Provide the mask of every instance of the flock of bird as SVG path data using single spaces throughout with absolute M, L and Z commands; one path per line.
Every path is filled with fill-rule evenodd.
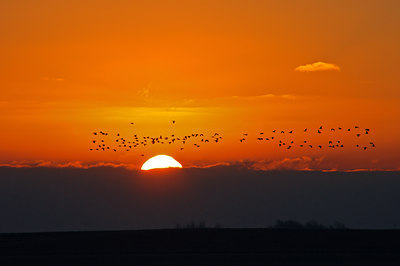
M 325 147 L 328 148 L 343 148 L 344 146 L 341 140 L 329 140 L 325 146 L 321 144 L 317 145 L 310 144 L 307 140 L 297 143 L 300 148 L 306 147 L 311 148 L 315 147 L 321 149 Z M 256 139 L 259 141 L 272 141 L 277 139 L 278 134 L 293 134 L 294 130 L 287 131 L 281 130 L 280 132 L 274 129 L 270 137 L 264 137 L 264 132 L 260 132 Z M 368 135 L 371 129 L 368 128 L 362 129 L 358 126 L 354 126 L 354 131 L 356 131 L 355 136 L 357 137 L 361 137 L 361 135 Z M 291 140 L 287 143 L 280 139 L 277 143 L 279 147 L 286 147 L 286 149 L 290 149 L 295 146 L 295 141 Z M 361 148 L 364 150 L 375 147 L 375 144 L 373 142 L 369 142 L 369 144 L 363 146 L 359 144 L 354 145 L 357 148 Z M 345 131 L 350 132 L 353 130 L 350 128 L 344 129 L 341 127 L 336 128 L 330 128 L 330 132 L 341 131 Z M 320 126 L 316 131 L 317 134 L 323 134 L 324 130 L 324 126 Z M 238 141 L 242 142 L 246 141 L 249 134 L 247 133 L 243 133 L 243 137 Z M 308 128 L 304 128 L 303 132 L 309 132 Z
M 119 133 L 115 134 L 112 145 L 106 143 L 106 137 L 113 136 L 107 132 L 100 131 L 92 133 L 95 137 L 92 141 L 93 146 L 88 149 L 91 151 L 111 151 L 116 152 L 120 150 L 126 151 L 130 151 L 138 147 L 144 147 L 148 145 L 163 144 L 172 145 L 179 144 L 179 149 L 183 150 L 185 146 L 192 144 L 194 148 L 199 148 L 207 143 L 220 143 L 223 138 L 220 133 L 217 132 L 210 135 L 206 135 L 202 133 L 192 133 L 188 135 L 178 136 L 174 134 L 168 135 L 161 135 L 153 137 L 149 136 L 141 136 L 134 134 L 129 138 L 125 138 Z M 251 139 L 261 142 L 270 142 L 275 144 L 279 148 L 292 149 L 296 147 L 300 148 L 319 149 L 327 148 L 331 149 L 344 148 L 345 146 L 342 140 L 332 139 L 323 144 L 314 144 L 308 140 L 296 141 L 286 139 L 296 133 L 295 130 L 277 130 L 275 129 L 268 133 L 260 132 L 256 134 L 242 133 L 242 137 L 238 141 L 243 144 Z M 359 138 L 363 135 L 367 135 L 371 132 L 369 128 L 361 129 L 358 125 L 353 128 L 345 128 L 339 127 L 326 129 L 321 126 L 313 130 L 306 128 L 301 133 L 308 133 L 323 134 L 327 130 L 332 133 L 338 131 L 342 131 L 350 134 L 354 132 L 355 136 Z M 356 144 L 355 147 L 364 150 L 371 148 L 375 148 L 374 142 L 370 142 L 366 145 Z M 172 124 L 177 123 L 173 119 Z M 132 121 L 130 124 L 135 125 Z

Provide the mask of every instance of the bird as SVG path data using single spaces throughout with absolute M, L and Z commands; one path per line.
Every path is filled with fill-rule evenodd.
M 372 142 L 370 142 L 370 145 L 373 147 L 375 147 L 375 144 Z
M 175 124 L 175 120 L 172 120 L 172 123 Z
M 305 127 L 304 132 L 307 132 L 307 128 L 306 129 Z

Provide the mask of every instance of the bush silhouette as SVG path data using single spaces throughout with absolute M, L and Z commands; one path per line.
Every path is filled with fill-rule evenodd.
M 284 229 L 305 230 L 328 230 L 326 229 L 343 230 L 348 228 L 342 223 L 336 221 L 333 225 L 327 226 L 324 225 L 314 220 L 311 220 L 303 224 L 299 222 L 292 220 L 277 220 L 274 225 L 269 228 L 278 229 Z

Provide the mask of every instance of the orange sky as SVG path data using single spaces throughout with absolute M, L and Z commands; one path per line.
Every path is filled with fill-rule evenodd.
M 153 154 L 169 154 L 185 165 L 205 165 L 239 161 L 253 161 L 261 168 L 328 169 L 399 169 L 400 133 L 400 79 L 398 73 L 400 58 L 400 2 L 394 1 L 221 1 L 2 1 L 0 8 L 0 164 L 16 164 L 47 162 L 54 164 L 80 161 L 84 164 L 109 163 L 140 165 Z M 220 143 L 179 149 L 180 145 L 155 145 L 128 152 L 90 152 L 93 131 L 101 131 L 128 136 L 132 134 L 155 136 L 171 134 L 182 135 L 193 133 L 211 134 L 218 132 L 224 137 Z M 277 149 L 278 145 L 254 140 L 262 130 L 271 136 L 273 130 L 295 130 L 285 141 L 294 141 L 296 145 L 305 139 L 324 146 L 331 139 L 345 141 L 344 149 Z M 353 134 L 325 132 L 321 136 L 315 132 L 320 125 L 329 128 L 358 126 L 371 129 L 371 134 L 358 138 Z M 361 151 L 354 147 L 357 142 L 367 146 L 372 140 L 377 148 Z M 245 143 L 238 142 L 246 131 L 253 139 Z M 309 135 L 302 134 L 304 128 L 309 128 Z M 324 65 L 305 66 L 322 61 Z

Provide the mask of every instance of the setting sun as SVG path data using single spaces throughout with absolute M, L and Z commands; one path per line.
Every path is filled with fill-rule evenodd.
M 153 157 L 148 160 L 142 165 L 141 170 L 148 170 L 160 168 L 182 168 L 182 166 L 180 163 L 170 156 L 166 155 L 158 155 Z

